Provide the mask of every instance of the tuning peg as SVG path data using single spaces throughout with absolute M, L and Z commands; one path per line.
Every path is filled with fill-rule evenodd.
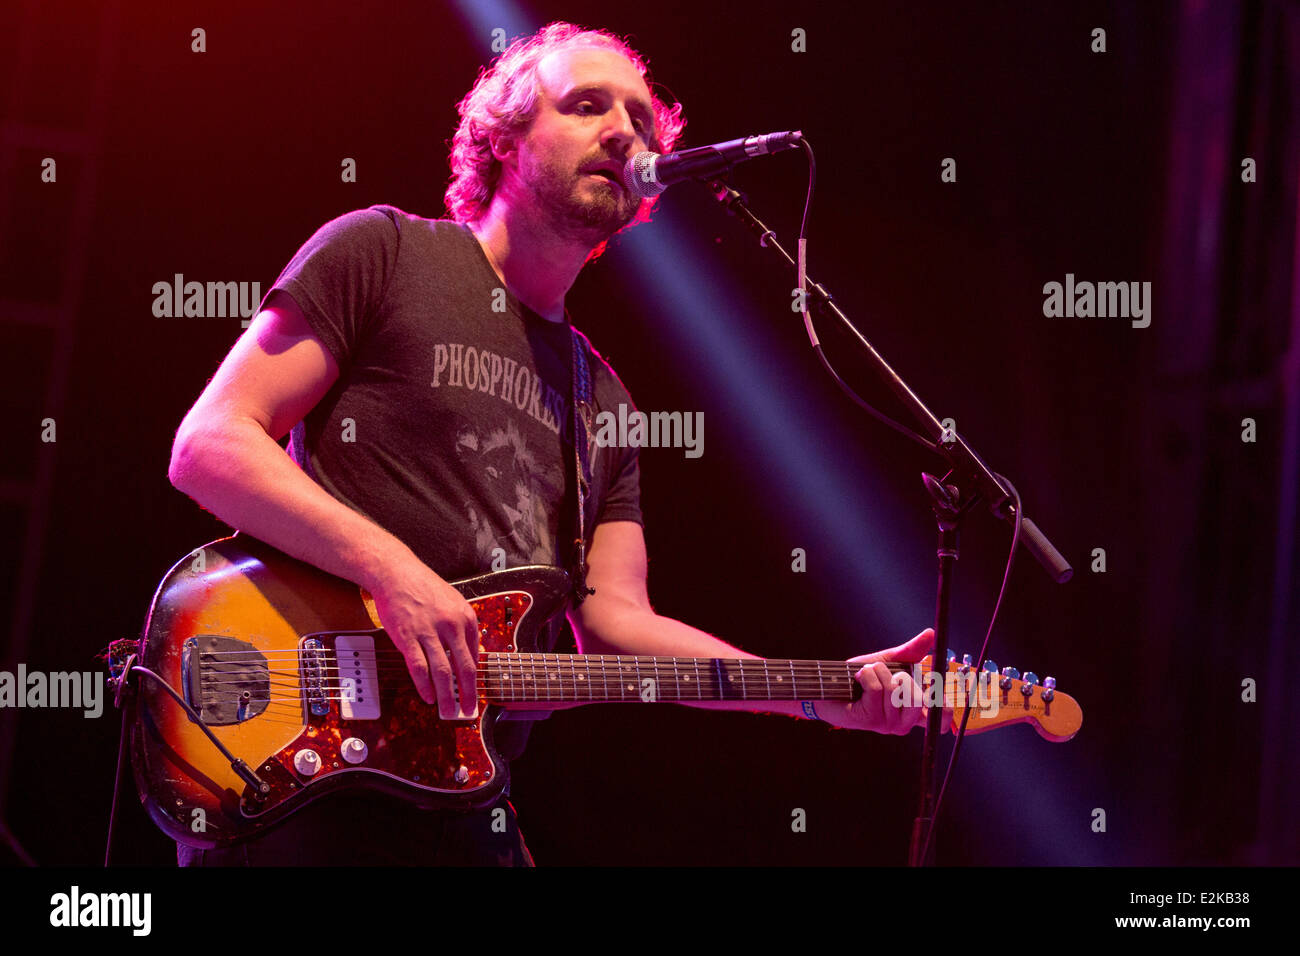
M 991 660 L 986 660 L 983 666 L 983 670 L 994 674 L 998 673 L 998 668 L 995 662 Z
M 955 652 L 951 649 L 947 649 L 946 658 L 947 663 L 951 663 L 955 660 L 956 656 Z
M 1050 702 L 1054 697 L 1054 691 L 1056 687 L 1056 682 L 1055 678 L 1048 676 L 1043 679 L 1043 685 L 1042 698 L 1044 702 Z
M 1037 675 L 1030 671 L 1023 674 L 1023 685 L 1021 689 L 1022 694 L 1027 698 L 1033 694 L 1033 687 L 1038 681 Z
M 1020 678 L 1020 672 L 1016 668 L 1008 666 L 1003 668 L 1001 672 L 1003 678 L 1000 682 L 999 685 L 1002 690 L 1009 690 L 1013 680 Z
M 964 654 L 962 657 L 962 663 L 959 670 L 962 675 L 966 675 L 970 671 L 973 662 L 970 654 Z

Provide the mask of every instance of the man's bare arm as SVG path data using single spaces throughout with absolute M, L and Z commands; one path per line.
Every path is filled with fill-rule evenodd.
M 340 375 L 337 362 L 309 327 L 291 296 L 280 295 L 254 318 L 246 334 L 236 343 L 177 431 L 168 472 L 171 483 L 225 522 L 293 556 L 367 588 L 374 595 L 382 622 L 406 657 L 417 687 L 425 701 L 451 701 L 451 670 L 444 647 L 451 650 L 465 710 L 473 710 L 478 626 L 473 610 L 460 594 L 423 564 L 398 538 L 329 495 L 290 459 L 278 442 L 328 391 Z
M 688 624 L 654 613 L 646 588 L 647 565 L 644 538 L 639 524 L 624 521 L 598 524 L 589 556 L 588 585 L 596 590 L 571 616 L 581 652 L 657 656 L 729 658 L 756 658 Z M 863 698 L 850 704 L 831 700 L 817 705 L 820 717 L 836 725 L 896 734 L 905 733 L 923 719 L 923 707 L 894 708 L 890 700 L 895 685 L 912 683 L 908 673 L 891 674 L 883 661 L 917 661 L 930 649 L 934 632 L 927 630 L 903 645 L 852 660 L 864 665 L 856 676 L 864 691 Z M 759 704 L 743 701 L 682 702 L 689 706 L 719 710 L 743 710 L 802 716 L 800 701 L 772 701 Z M 912 687 L 904 687 L 905 700 L 920 701 L 922 696 Z

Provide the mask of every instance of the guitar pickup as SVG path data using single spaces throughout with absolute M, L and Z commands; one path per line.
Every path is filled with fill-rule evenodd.
M 381 715 L 378 680 L 378 670 L 374 638 L 367 635 L 341 635 L 335 638 L 335 651 L 338 667 L 339 708 L 341 717 L 346 720 L 378 720 Z
M 465 712 L 460 702 L 460 691 L 456 673 L 454 669 L 451 674 L 452 694 L 452 699 L 456 706 L 456 715 L 449 719 L 460 720 L 473 720 L 477 718 L 479 714 L 478 700 L 476 695 L 474 709 L 469 712 Z

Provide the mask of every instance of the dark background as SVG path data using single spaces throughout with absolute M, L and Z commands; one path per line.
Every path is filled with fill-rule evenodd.
M 5 94 L 0 166 L 3 602 L 13 610 L 0 669 L 91 670 L 108 641 L 137 633 L 156 583 L 175 560 L 228 530 L 166 481 L 172 433 L 241 330 L 238 319 L 155 319 L 152 286 L 182 272 L 187 280 L 272 282 L 299 245 L 328 218 L 379 202 L 438 217 L 457 103 L 489 57 L 493 26 L 514 35 L 560 18 L 628 35 L 689 118 L 684 146 L 797 127 L 816 146 L 819 176 L 809 235 L 809 268 L 916 391 L 1021 490 L 1026 509 L 1076 566 L 1074 581 L 1058 587 L 1022 552 L 990 651 L 993 660 L 1054 677 L 1085 709 L 1081 734 L 1056 746 L 1021 726 L 967 740 L 939 833 L 940 861 L 953 864 L 1251 864 L 1300 862 L 1289 679 L 1296 671 L 1300 340 L 1296 239 L 1300 12 L 1294 3 L 691 4 L 678 10 L 592 3 L 503 5 L 302 3 L 90 4 L 62 0 L 6 6 L 0 39 Z M 939 462 L 859 413 L 822 372 L 789 305 L 792 279 L 700 190 L 668 191 L 652 224 L 630 231 L 578 279 L 568 306 L 645 410 L 704 411 L 705 455 L 649 448 L 642 453 L 643 501 L 655 608 L 767 657 L 840 658 L 903 642 L 932 620 L 934 530 L 918 475 Z M 857 734 L 779 717 L 609 705 L 561 713 L 539 727 L 514 773 L 513 801 L 539 864 L 899 864 L 905 860 L 921 739 Z M 119 729 L 115 710 L 93 721 L 68 711 L 0 711 L 0 815 L 22 849 L 0 848 L 5 860 L 91 864 L 102 857 Z M 952 646 L 976 653 L 1004 570 L 1009 530 L 981 511 L 968 521 L 957 571 Z M 1152 323 L 1043 317 L 1043 284 L 1079 280 L 1153 282 Z M 797 153 L 745 165 L 733 180 L 792 246 L 808 173 Z M 128 793 L 120 809 L 120 861 L 167 864 L 175 854 Z M 862 392 L 894 409 L 831 323 L 819 322 L 829 355 Z M 39 181 L 43 157 L 58 159 L 58 183 Z M 342 157 L 357 159 L 358 183 L 340 182 Z M 939 181 L 942 158 L 957 159 L 957 183 Z M 207 53 L 190 52 L 192 28 L 207 30 Z M 57 442 L 39 441 L 44 417 L 57 419 Z M 807 53 L 791 52 L 792 29 L 806 29 Z M 807 811 L 807 833 L 791 832 L 792 809 Z M 791 549 L 806 549 L 807 572 L 791 571 Z M 1106 29 L 1106 53 L 1090 52 L 1094 27 Z M 1257 182 L 1240 181 L 1245 156 L 1257 161 Z M 1092 572 L 1093 548 L 1105 548 L 1106 572 Z M 1257 703 L 1241 701 L 1245 679 L 1257 681 Z M 1257 441 L 1242 442 L 1244 417 L 1256 420 Z

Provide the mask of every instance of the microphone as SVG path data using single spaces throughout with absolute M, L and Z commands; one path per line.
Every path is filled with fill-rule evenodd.
M 737 163 L 783 149 L 798 148 L 803 136 L 799 130 L 755 136 L 675 152 L 663 155 L 648 151 L 638 153 L 625 163 L 623 179 L 628 189 L 644 198 L 651 198 L 660 194 L 669 186 L 688 179 L 703 178 L 718 175 Z

